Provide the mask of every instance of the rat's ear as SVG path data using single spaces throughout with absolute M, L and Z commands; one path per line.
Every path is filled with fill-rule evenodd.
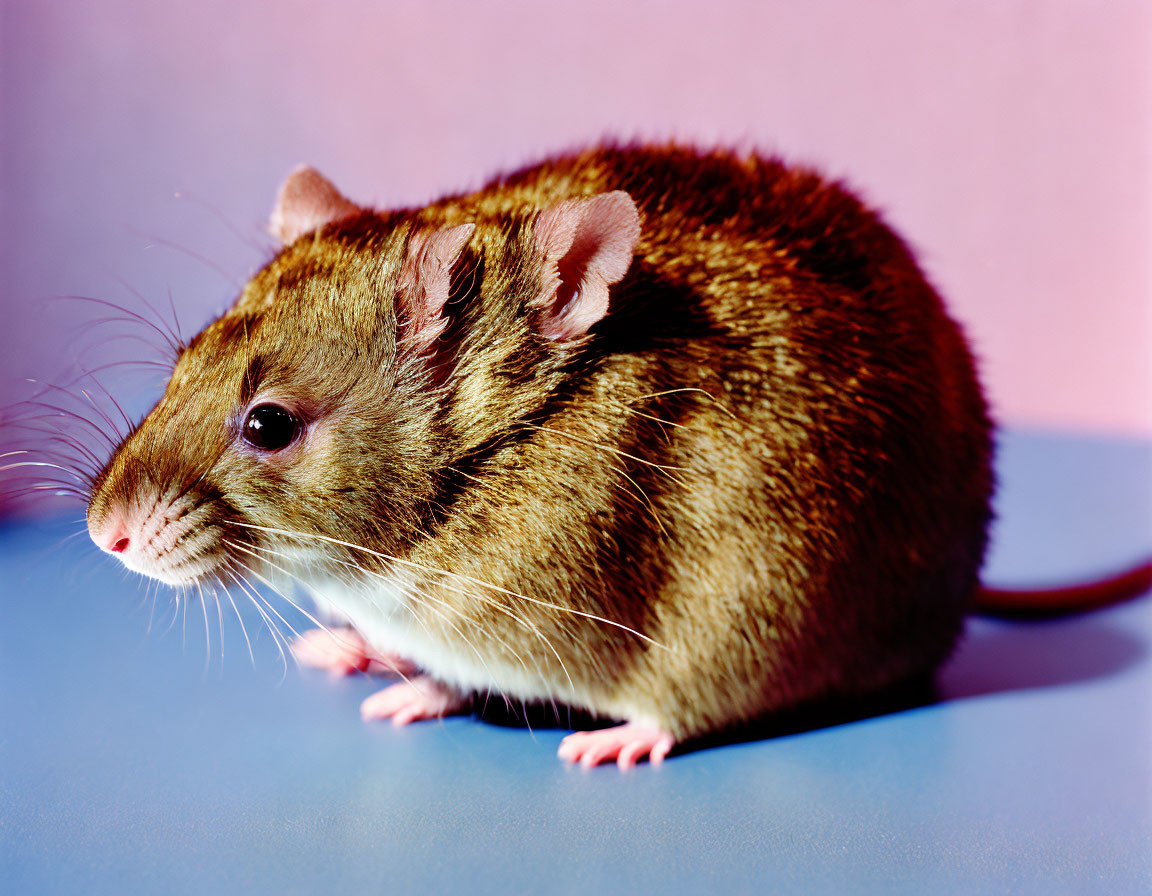
M 445 229 L 417 231 L 410 237 L 399 275 L 398 286 L 401 305 L 403 342 L 421 352 L 429 348 L 445 328 L 447 321 L 441 314 L 449 297 L 452 271 L 475 230 L 475 225 L 469 223 Z
M 586 199 L 565 201 L 543 210 L 536 219 L 533 234 L 536 246 L 544 261 L 544 279 L 541 292 L 530 304 L 541 312 L 539 322 L 541 333 L 551 340 L 577 339 L 608 312 L 609 286 L 621 280 L 629 269 L 641 230 L 638 210 L 628 193 L 616 190 Z
M 281 187 L 269 221 L 269 231 L 285 245 L 293 242 L 302 235 L 328 223 L 353 216 L 361 211 L 357 206 L 341 195 L 335 186 L 314 169 L 303 164 L 291 173 Z

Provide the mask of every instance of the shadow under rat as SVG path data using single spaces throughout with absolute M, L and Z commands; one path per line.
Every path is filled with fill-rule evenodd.
M 969 619 L 966 634 L 952 659 L 937 674 L 903 682 L 867 698 L 823 701 L 772 714 L 748 724 L 681 744 L 672 751 L 673 756 L 710 748 L 787 737 L 968 699 L 1017 692 L 1056 689 L 1116 676 L 1139 664 L 1148 655 L 1148 643 L 1099 616 L 1008 622 L 977 617 Z M 606 728 L 616 723 L 560 704 L 507 702 L 497 695 L 477 697 L 470 714 L 484 723 L 505 727 L 541 730 Z

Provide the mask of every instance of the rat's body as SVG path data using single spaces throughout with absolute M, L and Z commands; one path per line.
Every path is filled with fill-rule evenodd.
M 575 737 L 561 752 L 588 761 L 662 756 L 672 744 L 810 700 L 867 694 L 931 671 L 949 654 L 978 584 L 992 488 L 990 425 L 965 342 L 901 241 L 844 189 L 772 161 L 674 149 L 604 150 L 553 160 L 419 211 L 372 213 L 353 207 L 312 171 L 299 172 L 285 185 L 273 222 L 288 246 L 254 278 L 234 307 L 194 339 L 179 361 L 164 399 L 114 456 L 94 490 L 88 517 L 94 539 L 136 568 L 169 581 L 289 574 L 307 583 L 358 631 L 365 653 L 399 654 L 426 674 L 377 696 L 366 712 L 406 720 L 453 710 L 471 692 L 564 702 L 631 725 Z M 291 440 L 266 444 L 277 426 L 290 428 Z

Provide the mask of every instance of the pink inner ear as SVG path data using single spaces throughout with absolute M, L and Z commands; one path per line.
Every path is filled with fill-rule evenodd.
M 317 229 L 325 224 L 352 216 L 360 212 L 359 208 L 340 194 L 333 184 L 314 169 L 302 165 L 292 172 L 281 187 L 269 223 L 269 231 L 285 245 L 294 241 L 304 234 Z
M 430 346 L 443 330 L 447 322 L 441 314 L 450 295 L 452 270 L 475 230 L 475 225 L 471 223 L 436 231 L 420 231 L 410 236 L 405 259 L 399 275 L 399 291 L 405 306 L 404 341 L 422 351 Z
M 640 236 L 639 214 L 631 197 L 624 191 L 615 191 L 584 200 L 570 200 L 548 208 L 537 219 L 534 234 L 545 261 L 544 285 L 540 296 L 532 303 L 542 310 L 540 325 L 542 335 L 555 340 L 579 338 L 608 312 L 609 286 L 620 281 L 628 271 Z

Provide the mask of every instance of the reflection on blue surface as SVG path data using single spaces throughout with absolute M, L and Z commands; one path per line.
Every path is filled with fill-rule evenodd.
M 1152 880 L 1151 598 L 1070 620 L 1018 623 L 972 619 L 967 640 L 940 677 L 940 702 L 838 725 L 677 755 L 660 769 L 579 771 L 555 759 L 562 729 L 497 725 L 466 717 L 401 729 L 360 723 L 356 706 L 379 682 L 283 669 L 279 653 L 250 610 L 240 609 L 253 639 L 254 667 L 232 608 L 205 620 L 197 603 L 174 617 L 168 595 L 152 593 L 79 538 L 61 541 L 80 524 L 1 528 L 0 729 L 0 891 L 7 893 L 422 891 L 691 892 L 1147 892 Z M 1001 520 L 987 578 L 999 584 L 1043 583 L 1102 571 L 1135 559 L 1152 547 L 1152 446 L 1018 433 L 1004 442 Z

